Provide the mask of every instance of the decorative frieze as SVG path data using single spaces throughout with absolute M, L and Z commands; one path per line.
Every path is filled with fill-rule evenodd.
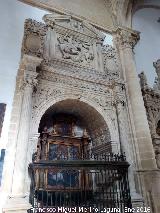
M 43 99 L 48 99 L 52 96 L 56 96 L 61 94 L 60 93 L 64 94 L 69 93 L 74 93 L 78 96 L 82 95 L 87 97 L 88 95 L 94 99 L 97 104 L 105 110 L 106 109 L 111 108 L 111 106 L 115 100 L 122 103 L 125 103 L 124 84 L 120 83 L 115 85 L 116 84 L 105 85 L 96 83 L 91 81 L 87 81 L 82 79 L 74 78 L 70 76 L 67 76 L 59 74 L 45 70 L 44 70 L 40 72 L 39 78 L 40 80 L 38 88 L 37 86 L 37 91 L 35 95 L 36 99 L 36 102 L 35 107 L 38 106 Z

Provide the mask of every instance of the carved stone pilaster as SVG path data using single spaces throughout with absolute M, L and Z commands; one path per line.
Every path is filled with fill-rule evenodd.
M 115 42 L 118 46 L 118 47 L 123 49 L 124 48 L 128 48 L 133 49 L 135 45 L 136 45 L 140 38 L 140 33 L 138 31 L 134 31 L 130 29 L 124 28 L 118 28 L 115 32 Z
M 33 90 L 37 83 L 37 77 L 38 75 L 37 70 L 37 66 L 39 66 L 42 60 L 36 57 L 25 55 L 24 55 L 21 62 L 20 67 L 21 70 L 22 68 L 22 72 L 20 84 L 22 100 L 19 119 L 19 127 L 17 135 L 17 140 L 15 145 L 16 149 L 14 168 L 13 167 L 14 173 L 14 174 L 12 178 L 12 193 L 13 197 L 16 195 L 23 195 L 24 193 L 24 187 L 25 175 L 26 167 L 27 153 L 29 136 L 30 128 L 30 122 L 32 111 L 32 99 Z

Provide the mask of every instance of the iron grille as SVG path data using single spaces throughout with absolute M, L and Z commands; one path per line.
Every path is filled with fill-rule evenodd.
M 29 165 L 29 169 L 31 176 L 32 181 L 31 188 L 30 201 L 33 207 L 33 208 L 54 207 L 60 206 L 63 207 L 95 207 L 99 209 L 110 208 L 115 208 L 120 209 L 120 212 L 124 212 L 125 207 L 131 207 L 131 201 L 128 178 L 128 170 L 129 164 L 127 163 L 124 155 L 115 155 L 111 154 L 107 155 L 96 155 L 92 154 L 92 155 L 83 156 L 83 159 L 73 160 L 65 160 L 45 161 L 41 161 L 33 163 Z

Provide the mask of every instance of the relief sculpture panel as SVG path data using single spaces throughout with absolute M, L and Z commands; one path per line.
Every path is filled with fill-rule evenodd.
M 68 67 L 71 66 L 76 66 L 83 69 L 81 70 L 89 69 L 98 74 L 106 75 L 108 78 L 119 79 L 120 77 L 120 70 L 121 70 L 118 56 L 116 50 L 110 45 L 103 45 L 105 35 L 94 27 L 85 21 L 80 21 L 74 20 L 69 16 L 57 16 L 50 14 L 43 17 L 45 24 L 30 19 L 26 20 L 25 25 L 24 36 L 22 48 L 22 55 L 27 54 L 39 57 L 43 59 L 43 63 L 49 65 L 53 66 L 58 63 L 63 64 Z

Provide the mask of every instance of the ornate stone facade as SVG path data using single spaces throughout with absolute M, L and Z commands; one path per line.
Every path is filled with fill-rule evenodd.
M 127 161 L 131 164 L 129 175 L 130 187 L 133 204 L 142 203 L 142 198 L 137 194 L 135 184 L 134 176 L 138 176 L 138 182 L 140 178 L 137 174 L 136 169 L 148 169 L 148 161 L 150 162 L 151 170 L 155 168 L 152 149 L 148 151 L 146 158 L 141 140 L 143 132 L 149 150 L 151 147 L 149 131 L 146 115 L 143 111 L 143 102 L 140 92 L 140 88 L 137 80 L 132 50 L 139 38 L 139 34 L 131 30 L 119 28 L 114 32 L 116 48 L 108 45 L 103 45 L 104 35 L 86 21 L 79 21 L 69 16 L 63 15 L 44 15 L 45 24 L 34 21 L 30 19 L 26 20 L 24 34 L 22 49 L 22 57 L 19 69 L 13 106 L 12 120 L 15 130 L 11 126 L 10 133 L 8 156 L 12 157 L 12 162 L 6 157 L 5 168 L 9 165 L 12 169 L 4 171 L 3 186 L 5 191 L 12 196 L 9 200 L 10 209 L 5 208 L 4 212 L 9 212 L 17 208 L 15 200 L 20 197 L 23 204 L 23 197 L 25 197 L 24 207 L 22 204 L 22 209 L 26 209 L 26 201 L 30 186 L 30 179 L 28 176 L 28 165 L 31 161 L 34 152 L 38 142 L 38 131 L 40 120 L 47 110 L 51 109 L 56 112 L 68 110 L 82 116 L 91 131 L 91 138 L 93 142 L 93 149 L 100 152 L 108 150 L 107 142 L 114 153 L 125 152 L 127 157 Z M 143 180 L 144 186 L 142 193 L 147 201 L 146 195 L 148 192 L 147 186 Z M 143 112 L 141 115 L 142 120 L 138 120 L 139 112 Z M 143 129 L 139 134 L 139 125 Z M 147 84 L 143 81 L 142 85 Z
M 157 164 L 157 166 L 160 170 L 160 136 L 159 131 L 160 113 L 160 89 L 159 85 L 160 85 L 159 66 L 160 60 L 158 60 L 152 64 L 155 67 L 158 78 L 156 76 L 156 82 L 154 86 L 154 88 L 149 87 L 147 83 L 147 79 L 143 71 L 141 74 L 139 74 L 142 93 L 146 110 L 147 114 L 148 121 L 152 138 L 153 145 L 155 152 Z

